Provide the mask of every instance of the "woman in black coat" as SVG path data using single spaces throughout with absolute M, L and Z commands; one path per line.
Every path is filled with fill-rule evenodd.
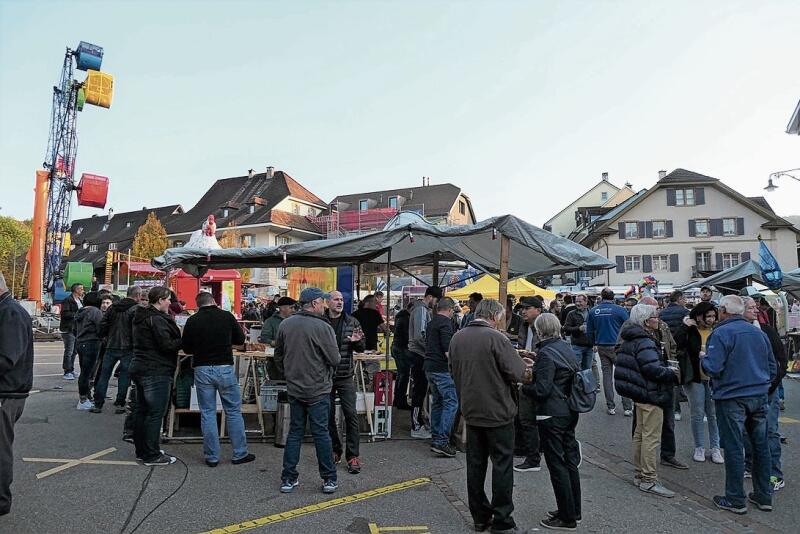
M 663 407 L 672 403 L 671 388 L 679 382 L 676 372 L 663 364 L 659 344 L 654 336 L 659 327 L 658 310 L 654 305 L 638 304 L 631 311 L 629 324 L 623 327 L 620 336 L 622 343 L 618 349 L 614 376 L 617 393 L 634 401 L 636 413 L 636 427 L 633 438 L 633 461 L 636 472 L 634 480 L 640 490 L 664 497 L 672 497 L 676 494 L 658 483 L 656 472 L 656 457 L 660 444 L 663 419 Z

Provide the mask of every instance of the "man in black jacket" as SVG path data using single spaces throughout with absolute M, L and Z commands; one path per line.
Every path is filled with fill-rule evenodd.
M 431 451 L 439 455 L 452 458 L 456 456 L 456 450 L 450 443 L 450 435 L 458 406 L 458 400 L 454 382 L 450 373 L 448 355 L 450 342 L 454 333 L 452 320 L 454 301 L 448 297 L 440 298 L 436 305 L 436 313 L 428 324 L 426 334 L 426 347 L 423 366 L 432 395 L 431 412 L 431 428 L 432 438 Z
M 76 283 L 71 285 L 71 294 L 64 298 L 60 305 L 60 324 L 59 328 L 64 346 L 62 366 L 64 374 L 63 375 L 64 380 L 75 380 L 74 369 L 74 361 L 77 354 L 76 336 L 74 320 L 77 313 L 82 307 L 82 300 L 84 293 L 84 285 Z M 91 372 L 91 370 L 86 370 L 86 372 Z
M 30 315 L 18 304 L 9 291 L 2 273 L 0 271 L 0 516 L 9 514 L 12 502 L 10 488 L 13 478 L 13 445 L 15 424 L 22 414 L 33 380 L 33 335 Z
M 524 455 L 526 460 L 514 466 L 514 472 L 537 472 L 541 470 L 540 438 L 537 423 L 537 404 L 536 397 L 531 386 L 524 388 L 518 399 L 518 413 L 515 419 L 516 428 L 515 455 Z M 534 327 L 535 320 L 544 312 L 544 300 L 538 296 L 520 298 L 521 314 L 525 321 L 519 331 L 518 343 L 523 351 L 520 355 L 533 358 L 538 350 L 539 339 Z
M 325 315 L 334 331 L 341 358 L 334 372 L 330 396 L 331 406 L 328 428 L 331 438 L 335 464 L 340 462 L 343 450 L 335 419 L 335 400 L 338 394 L 345 422 L 346 457 L 348 473 L 360 474 L 361 466 L 359 456 L 359 424 L 356 406 L 356 393 L 355 389 L 353 351 L 362 352 L 365 347 L 364 335 L 357 319 L 344 311 L 344 298 L 340 291 L 332 291 L 327 301 L 327 308 Z
M 176 461 L 175 457 L 166 455 L 160 452 L 159 445 L 163 419 L 168 406 L 173 378 L 178 360 L 178 352 L 181 346 L 181 332 L 168 312 L 170 304 L 170 289 L 164 286 L 152 287 L 148 293 L 148 307 L 138 306 L 134 308 L 133 331 L 133 346 L 134 354 L 129 370 L 130 377 L 134 384 L 137 399 L 133 435 L 137 459 L 141 459 L 146 466 L 156 466 L 169 465 Z
M 106 348 L 102 363 L 101 373 L 94 389 L 94 407 L 89 410 L 94 413 L 101 413 L 104 404 L 109 381 L 115 365 L 119 362 L 119 370 L 118 387 L 114 405 L 116 414 L 125 413 L 125 406 L 129 385 L 128 369 L 133 355 L 133 340 L 132 331 L 135 308 L 141 297 L 141 288 L 137 286 L 129 286 L 126 298 L 111 306 L 105 313 L 100 325 L 100 337 L 106 339 Z
M 411 406 L 408 402 L 408 389 L 411 364 L 408 353 L 409 329 L 409 321 L 410 315 L 409 311 L 414 301 L 408 303 L 406 308 L 401 310 L 395 315 L 394 322 L 394 335 L 392 343 L 392 353 L 397 369 L 396 379 L 394 389 L 394 393 L 393 406 L 398 409 L 410 410 Z
M 187 320 L 182 337 L 182 346 L 185 353 L 193 355 L 192 364 L 199 408 L 201 413 L 201 428 L 203 433 L 205 462 L 210 467 L 217 467 L 220 456 L 220 447 L 216 416 L 216 399 L 218 394 L 225 414 L 233 452 L 232 463 L 236 465 L 254 461 L 255 455 L 248 453 L 244 423 L 241 411 L 241 393 L 233 362 L 232 345 L 242 345 L 245 341 L 245 336 L 235 317 L 229 312 L 218 307 L 211 293 L 201 291 L 195 299 L 199 310 Z

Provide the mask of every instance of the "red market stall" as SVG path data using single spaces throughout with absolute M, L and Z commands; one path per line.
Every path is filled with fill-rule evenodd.
M 178 270 L 171 274 L 170 281 L 170 286 L 176 294 L 179 300 L 186 303 L 185 308 L 189 310 L 197 310 L 197 305 L 195 299 L 196 295 L 202 290 L 210 291 L 218 305 L 222 308 L 234 313 L 237 317 L 241 317 L 241 275 L 236 269 L 223 269 L 221 270 L 209 270 L 205 275 L 198 279 L 182 270 Z

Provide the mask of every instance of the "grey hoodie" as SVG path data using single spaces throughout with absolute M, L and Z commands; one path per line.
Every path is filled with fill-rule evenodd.
M 408 345 L 408 349 L 413 352 L 420 355 L 424 355 L 426 351 L 426 335 L 427 326 L 431 319 L 431 313 L 428 306 L 425 301 L 421 299 L 417 299 L 410 311 Z
M 304 310 L 283 320 L 280 324 L 275 342 L 274 362 L 287 381 L 287 392 L 290 397 L 306 402 L 314 402 L 330 394 L 332 387 L 332 376 L 341 359 L 333 328 L 324 317 Z

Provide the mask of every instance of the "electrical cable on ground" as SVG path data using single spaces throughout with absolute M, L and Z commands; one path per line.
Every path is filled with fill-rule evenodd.
M 178 486 L 165 498 L 161 501 L 144 516 L 128 534 L 134 534 L 148 518 L 171 498 L 181 490 L 188 478 L 188 465 L 180 458 L 175 456 L 176 460 L 180 462 L 184 467 L 184 473 L 183 478 Z M 137 497 L 119 534 L 124 534 L 125 529 L 127 528 L 138 505 L 149 484 L 152 475 L 155 468 L 151 466 L 150 471 L 144 481 Z

